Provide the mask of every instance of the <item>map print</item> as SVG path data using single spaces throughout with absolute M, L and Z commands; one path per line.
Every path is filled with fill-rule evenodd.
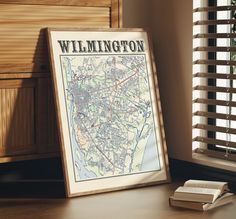
M 102 55 L 98 56 L 94 55 L 60 55 L 61 65 L 64 87 L 67 116 L 69 123 L 69 127 L 75 181 L 91 180 L 91 179 L 132 174 L 136 174 L 151 171 L 160 170 L 160 164 L 158 154 L 158 137 L 155 132 L 155 127 L 152 104 L 150 93 L 150 87 L 146 63 L 146 56 L 142 54 Z

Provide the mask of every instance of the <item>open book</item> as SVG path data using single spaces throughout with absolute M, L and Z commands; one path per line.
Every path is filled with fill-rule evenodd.
M 233 200 L 233 193 L 225 193 L 217 199 L 216 200 L 214 203 L 205 203 L 201 202 L 185 201 L 177 200 L 173 199 L 173 196 L 172 196 L 169 198 L 169 202 L 170 206 L 179 207 L 196 210 L 202 211 L 206 211 L 214 208 L 228 204 L 232 202 Z
M 216 199 L 226 192 L 229 191 L 227 182 L 206 181 L 198 180 L 189 180 L 184 183 L 184 185 L 177 188 L 172 197 L 173 200 L 191 201 L 194 202 L 211 203 L 215 202 Z

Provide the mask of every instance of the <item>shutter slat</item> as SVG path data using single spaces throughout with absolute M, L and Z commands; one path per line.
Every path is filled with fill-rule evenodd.
M 232 19 L 227 19 L 225 20 L 202 20 L 194 22 L 193 25 L 223 25 L 232 24 L 236 24 L 236 20 Z
M 199 59 L 201 60 L 197 60 L 192 63 L 194 64 L 198 64 L 213 65 L 223 65 L 230 66 L 234 66 L 236 65 L 236 61 L 224 60 L 207 60 Z
M 201 137 L 197 136 L 199 137 L 194 138 L 193 141 L 205 143 L 210 144 L 223 146 L 232 148 L 236 148 L 236 143 L 234 142 L 229 142 L 222 140 L 209 138 Z
M 214 86 L 196 86 L 192 89 L 195 90 L 204 91 L 215 92 L 219 92 L 232 93 L 236 93 L 236 88 L 219 87 Z
M 230 134 L 236 134 L 236 129 L 223 127 L 210 125 L 202 124 L 197 124 L 193 126 L 193 128 L 198 129 L 202 129 L 204 130 L 216 132 L 220 132 Z
M 203 73 L 197 72 L 199 73 L 196 73 L 192 76 L 195 77 L 208 78 L 217 79 L 227 79 L 232 80 L 236 79 L 236 74 L 231 74 L 215 73 Z
M 217 38 L 234 38 L 236 37 L 236 33 L 210 33 L 206 34 L 199 34 L 193 35 L 193 38 L 214 38 L 212 39 Z
M 194 99 L 193 102 L 194 103 L 204 104 L 211 105 L 227 106 L 236 107 L 236 102 L 232 101 L 224 101 L 220 100 L 208 99 L 196 98 L 198 99 Z
M 192 50 L 195 51 L 211 52 L 236 52 L 236 47 L 215 47 L 211 46 L 213 47 L 196 47 Z
M 193 12 L 203 12 L 218 11 L 225 11 L 232 10 L 236 10 L 236 6 L 213 6 L 209 7 L 200 7 L 193 9 Z
M 236 121 L 236 115 L 231 115 L 219 113 L 209 112 L 197 111 L 192 114 L 195 116 L 201 116 L 209 118 L 220 119 L 228 120 L 232 120 Z

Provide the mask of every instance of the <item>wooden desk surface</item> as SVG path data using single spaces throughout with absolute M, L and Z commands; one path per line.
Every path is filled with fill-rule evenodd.
M 236 197 L 235 195 L 234 203 L 205 212 L 200 212 L 189 210 L 169 208 L 168 202 L 168 198 L 178 186 L 177 182 L 171 184 L 167 184 L 130 190 L 83 197 L 67 199 L 61 198 L 57 199 L 45 198 L 41 199 L 35 198 L 26 199 L 16 198 L 12 199 L 0 198 L 0 219 L 27 219 L 31 218 L 40 219 L 122 219 L 190 219 L 236 219 Z

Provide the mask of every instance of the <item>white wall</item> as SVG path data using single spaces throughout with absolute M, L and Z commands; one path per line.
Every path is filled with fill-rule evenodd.
M 191 135 L 192 131 L 191 127 L 192 103 L 192 18 L 192 0 L 187 0 L 123 0 L 123 27 L 140 27 L 149 28 L 151 32 L 153 40 L 160 90 L 166 137 L 169 155 L 170 157 L 183 160 L 190 161 L 192 160 L 192 150 L 191 152 L 192 139 Z

